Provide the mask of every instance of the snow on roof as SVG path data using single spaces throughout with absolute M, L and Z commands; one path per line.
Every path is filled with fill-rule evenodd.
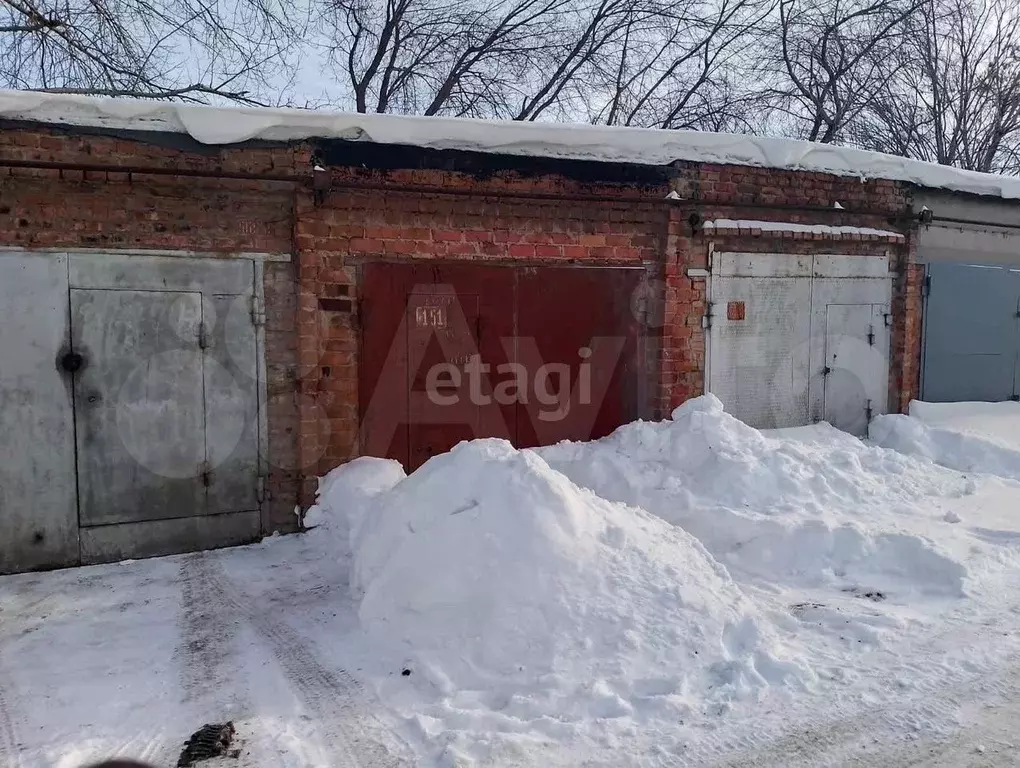
M 783 234 L 798 233 L 817 235 L 831 238 L 854 237 L 873 239 L 893 239 L 902 242 L 905 238 L 902 233 L 886 230 L 866 227 L 846 226 L 834 226 L 822 224 L 807 224 L 791 222 L 751 220 L 717 219 L 706 221 L 702 225 L 704 229 L 713 232 L 723 230 L 747 230 L 753 233 L 770 234 L 779 233 Z
M 282 141 L 322 138 L 501 154 L 651 165 L 655 166 L 684 161 L 821 172 L 835 175 L 903 181 L 926 187 L 1016 199 L 1020 198 L 1020 178 L 978 173 L 874 152 L 796 140 L 701 132 L 566 124 L 367 114 L 336 113 L 289 109 L 223 107 L 0 90 L 0 118 L 90 127 L 184 133 L 205 144 L 224 145 L 255 139 Z

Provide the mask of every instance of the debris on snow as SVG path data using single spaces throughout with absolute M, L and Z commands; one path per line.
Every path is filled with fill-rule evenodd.
M 236 754 L 230 749 L 235 733 L 235 729 L 232 721 L 221 724 L 206 724 L 192 735 L 187 742 L 177 762 L 177 768 L 188 768 L 199 762 L 223 756 L 239 757 L 239 750 Z

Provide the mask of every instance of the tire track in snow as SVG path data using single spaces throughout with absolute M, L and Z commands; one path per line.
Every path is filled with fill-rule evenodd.
M 181 590 L 181 613 L 180 618 L 181 640 L 178 651 L 182 687 L 188 700 L 197 700 L 227 689 L 230 678 L 228 666 L 232 660 L 233 642 L 237 627 L 222 610 L 219 589 L 215 583 L 212 565 L 206 554 L 200 553 L 183 558 L 180 568 Z
M 7 678 L 2 657 L 0 657 L 0 764 L 14 768 L 22 766 L 20 745 L 18 739 L 10 706 L 8 705 L 4 682 Z
M 335 765 L 353 768 L 402 768 L 413 765 L 408 746 L 380 720 L 371 713 L 372 699 L 346 670 L 324 666 L 304 639 L 294 630 L 236 591 L 220 565 L 211 558 L 206 558 L 203 579 L 215 594 L 209 596 L 210 602 L 217 604 L 220 615 L 232 614 L 244 618 L 264 642 L 305 706 L 317 719 L 323 739 L 334 754 Z
M 158 735 L 142 745 L 142 750 L 134 754 L 157 765 L 174 764 L 182 746 L 190 733 L 206 722 L 220 722 L 237 718 L 250 710 L 244 697 L 238 694 L 231 672 L 235 652 L 236 620 L 224 613 L 211 570 L 211 564 L 206 553 L 196 553 L 181 558 L 178 574 L 180 593 L 178 616 L 179 639 L 174 653 L 185 710 L 197 722 L 186 732 L 173 734 L 172 741 Z

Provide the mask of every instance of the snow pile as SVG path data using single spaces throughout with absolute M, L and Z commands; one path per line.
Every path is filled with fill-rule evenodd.
M 921 457 L 937 464 L 962 471 L 989 474 L 1020 480 L 1020 402 L 935 404 L 914 401 L 910 407 L 910 415 L 885 415 L 875 418 L 869 427 L 869 437 L 876 444 L 910 455 Z
M 513 121 L 318 112 L 307 110 L 201 106 L 130 99 L 105 99 L 74 95 L 0 90 L 0 118 L 116 129 L 186 133 L 204 144 L 231 144 L 248 140 L 289 141 L 319 137 L 501 154 L 658 165 L 684 161 L 812 171 L 865 179 L 874 178 L 904 181 L 922 186 L 1020 199 L 1020 179 L 958 169 L 880 153 L 806 141 L 704 132 Z
M 360 637 L 369 651 L 357 666 L 428 754 L 425 764 L 577 764 L 596 758 L 609 765 L 671 763 L 682 757 L 696 763 L 711 752 L 709 733 L 723 722 L 791 708 L 854 687 L 862 651 L 904 680 L 898 656 L 906 640 L 944 614 L 967 615 L 997 598 L 1020 556 L 1013 549 L 1018 537 L 1006 513 L 985 514 L 975 527 L 976 509 L 1012 505 L 1019 489 L 981 482 L 917 457 L 871 445 L 823 424 L 792 430 L 759 432 L 725 413 L 719 400 L 710 395 L 685 403 L 665 422 L 628 424 L 602 440 L 520 450 L 498 439 L 465 442 L 406 476 L 394 462 L 363 458 L 336 470 L 323 482 L 316 517 L 348 547 Z M 541 750 L 570 745 L 570 760 L 555 762 Z M 935 658 L 927 675 L 940 676 L 954 665 Z M 872 696 L 886 695 L 877 674 Z M 690 751 L 700 737 L 702 753 Z M 650 760 L 630 760 L 631 751 Z
M 324 528 L 331 537 L 334 550 L 340 555 L 349 554 L 360 533 L 364 516 L 372 506 L 372 501 L 377 495 L 389 490 L 406 477 L 400 462 L 372 457 L 359 457 L 320 479 L 317 494 L 317 503 L 307 510 L 303 519 L 305 528 Z
M 528 719 L 554 716 L 562 720 L 628 717 L 682 718 L 691 710 L 761 695 L 768 686 L 800 688 L 814 677 L 809 669 L 783 659 L 773 630 L 714 559 L 689 534 L 641 510 L 610 502 L 579 488 L 532 451 L 519 451 L 502 439 L 469 442 L 433 459 L 402 482 L 368 500 L 355 514 L 360 532 L 355 537 L 352 583 L 363 593 L 358 616 L 375 646 L 446 695 L 474 691 L 504 716 Z M 338 487 L 351 485 L 342 467 L 330 477 L 330 505 Z M 372 466 L 354 467 L 356 475 Z
M 565 443 L 537 450 L 551 466 L 602 497 L 647 509 L 693 534 L 736 578 L 806 587 L 852 590 L 878 587 L 916 594 L 959 596 L 963 591 L 965 566 L 911 529 L 910 520 L 926 513 L 916 500 L 942 496 L 955 497 L 971 492 L 966 480 L 957 474 L 932 468 L 912 458 L 871 446 L 826 425 L 770 436 L 746 425 L 723 411 L 722 403 L 712 394 L 684 403 L 666 423 L 630 423 L 603 440 L 589 443 Z

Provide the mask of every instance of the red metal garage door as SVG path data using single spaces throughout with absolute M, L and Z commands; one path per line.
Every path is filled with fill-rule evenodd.
M 639 414 L 638 322 L 632 311 L 632 298 L 644 274 L 642 270 L 562 267 L 511 267 L 466 265 L 370 263 L 362 270 L 360 385 L 362 453 L 397 459 L 411 470 L 466 438 L 502 437 L 521 447 L 603 436 Z

